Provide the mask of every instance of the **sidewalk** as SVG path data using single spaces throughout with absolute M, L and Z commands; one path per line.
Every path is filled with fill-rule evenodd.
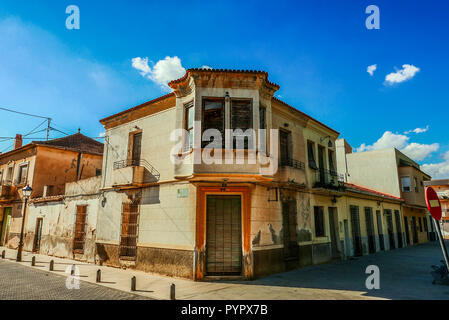
M 303 300 L 316 299 L 371 299 L 375 297 L 364 296 L 365 292 L 340 290 L 279 286 L 274 283 L 261 285 L 256 282 L 248 281 L 222 282 L 197 282 L 189 280 L 179 279 L 152 274 L 130 269 L 125 270 L 117 268 L 89 264 L 73 260 L 23 252 L 21 265 L 60 275 L 69 275 L 65 269 L 74 263 L 80 270 L 80 287 L 84 282 L 96 283 L 96 272 L 100 268 L 102 282 L 96 284 L 130 293 L 131 278 L 136 275 L 136 289 L 135 294 L 155 299 L 170 299 L 170 286 L 173 282 L 176 287 L 176 299 L 183 300 L 231 300 L 242 299 L 254 300 L 265 299 L 269 300 L 288 299 L 299 299 Z M 0 246 L 0 252 L 6 249 L 6 260 L 15 263 L 16 251 Z M 54 271 L 49 271 L 50 260 L 54 260 Z M 31 260 L 34 255 L 36 259 L 36 267 L 31 267 Z

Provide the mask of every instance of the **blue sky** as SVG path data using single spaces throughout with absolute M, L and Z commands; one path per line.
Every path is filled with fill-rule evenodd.
M 449 95 L 449 2 L 445 1 L 276 1 L 184 1 L 167 3 L 144 1 L 19 1 L 1 0 L 0 8 L 0 106 L 51 117 L 55 128 L 67 133 L 76 132 L 79 126 L 86 135 L 97 137 L 102 131 L 99 119 L 167 93 L 162 81 L 186 68 L 208 66 L 215 68 L 256 69 L 268 71 L 270 80 L 282 86 L 276 96 L 339 131 L 353 147 L 362 150 L 396 146 L 415 158 L 430 173 L 439 178 L 449 178 L 449 142 L 448 135 Z M 24 117 L 0 111 L 0 137 L 8 137 L 20 133 L 25 134 L 41 123 L 41 119 Z M 380 30 L 368 30 L 365 26 L 365 8 L 372 3 L 380 8 Z M 73 4 L 80 8 L 80 30 L 68 30 L 65 26 L 67 6 Z M 392 78 L 405 81 L 389 84 L 385 77 L 393 72 Z M 0 141 L 0 151 L 7 149 L 13 141 Z M 369 65 L 377 65 L 372 75 L 366 71 Z M 135 68 L 145 66 L 146 57 L 148 66 L 145 73 Z M 141 58 L 140 63 L 133 66 L 132 58 Z M 43 137 L 45 133 L 36 133 L 33 137 Z M 52 137 L 62 136 L 57 132 L 52 132 Z

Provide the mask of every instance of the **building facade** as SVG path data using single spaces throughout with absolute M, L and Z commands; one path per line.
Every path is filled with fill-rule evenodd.
M 425 203 L 424 190 L 424 182 L 430 180 L 430 176 L 423 172 L 418 164 L 398 150 L 394 148 L 353 153 L 349 144 L 343 139 L 337 140 L 338 167 L 344 174 L 346 182 L 359 184 L 374 189 L 383 191 L 396 197 L 404 199 L 403 210 L 403 221 L 405 233 L 404 236 L 407 244 L 412 244 L 421 243 L 436 239 L 435 230 Z
M 96 248 L 98 261 L 106 265 L 131 267 L 146 271 L 199 280 L 206 278 L 231 277 L 249 279 L 294 268 L 403 246 L 405 242 L 403 219 L 403 200 L 401 195 L 382 193 L 344 182 L 344 176 L 337 173 L 336 141 L 338 132 L 273 96 L 280 87 L 269 81 L 267 72 L 231 70 L 188 69 L 184 77 L 169 83 L 172 93 L 100 120 L 105 128 L 105 143 L 101 189 L 103 199 L 97 215 Z
M 1 228 L 0 237 L 0 245 L 12 248 L 17 248 L 20 236 L 23 213 L 23 202 L 21 190 L 26 184 L 30 185 L 33 189 L 30 199 L 54 196 L 64 194 L 66 182 L 71 182 L 101 174 L 103 144 L 102 144 L 79 133 L 59 139 L 39 142 L 35 141 L 22 147 L 20 135 L 16 140 L 15 149 L 0 155 L 0 224 Z M 25 236 L 33 238 L 34 229 Z

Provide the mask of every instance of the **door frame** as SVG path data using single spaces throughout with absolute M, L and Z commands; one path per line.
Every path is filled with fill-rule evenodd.
M 33 242 L 33 252 L 39 253 L 38 252 L 40 251 L 40 247 L 42 232 L 43 221 L 43 217 L 39 217 L 36 219 L 35 232 L 35 236 Z M 39 246 L 37 249 L 37 244 L 39 244 Z M 40 229 L 40 231 L 38 234 L 38 230 Z M 38 236 L 39 234 L 39 238 Z
M 194 280 L 200 280 L 204 278 L 206 274 L 206 235 L 207 221 L 206 217 L 207 203 L 207 195 L 239 195 L 241 198 L 241 209 L 242 237 L 242 277 L 245 279 L 253 279 L 253 261 L 251 253 L 250 240 L 250 211 L 251 213 L 250 191 L 249 187 L 219 187 L 215 186 L 207 187 L 197 187 L 196 234 L 196 240 L 194 256 Z

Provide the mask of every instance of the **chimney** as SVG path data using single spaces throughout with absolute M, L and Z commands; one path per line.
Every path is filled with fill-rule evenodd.
M 16 134 L 16 136 L 14 142 L 14 149 L 18 149 L 18 148 L 22 147 L 23 142 L 22 137 L 22 135 L 20 134 Z

